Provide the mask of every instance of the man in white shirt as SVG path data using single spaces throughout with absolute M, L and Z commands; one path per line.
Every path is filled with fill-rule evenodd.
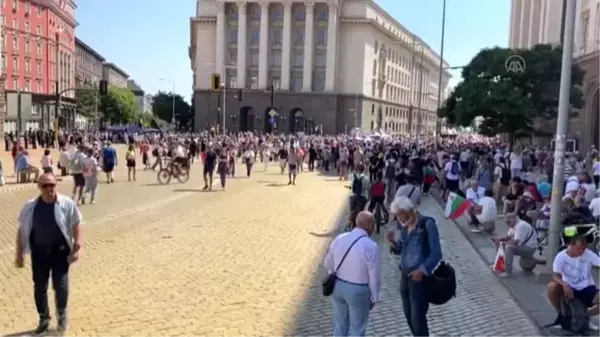
M 411 176 L 406 176 L 406 183 L 397 189 L 394 199 L 401 197 L 406 197 L 412 201 L 413 205 L 419 205 L 421 200 L 421 196 L 422 196 L 420 188 L 416 184 L 415 178 Z
M 501 277 L 508 277 L 512 275 L 514 257 L 517 256 L 528 259 L 533 259 L 533 256 L 538 246 L 537 238 L 537 234 L 534 228 L 528 223 L 518 218 L 518 216 L 514 213 L 505 214 L 505 221 L 509 229 L 509 233 L 514 231 L 514 235 L 507 234 L 505 237 L 495 237 L 491 238 L 498 249 L 500 245 L 504 245 L 505 261 L 505 271 L 497 276 Z
M 459 189 L 459 184 L 461 168 L 459 164 L 456 160 L 456 156 L 452 156 L 451 161 L 447 162 L 444 168 L 444 171 L 447 191 L 452 192 L 457 192 Z
M 466 194 L 466 199 L 471 200 L 474 204 L 478 204 L 480 199 L 484 197 L 486 189 L 479 185 L 478 180 L 474 179 L 470 181 L 470 183 L 471 187 L 467 189 Z
M 486 190 L 483 197 L 478 200 L 477 204 L 474 205 L 467 211 L 470 218 L 470 224 L 474 227 L 470 230 L 473 232 L 480 232 L 483 230 L 491 234 L 495 229 L 495 222 L 497 218 L 497 205 L 491 190 Z
M 375 220 L 373 215 L 369 212 L 364 211 L 359 213 L 356 219 L 356 227 L 350 232 L 342 234 L 335 238 L 331 244 L 324 260 L 324 265 L 330 273 L 336 272 L 336 282 L 332 296 L 333 306 L 334 336 L 364 336 L 368 321 L 370 311 L 376 303 L 380 301 L 381 277 L 381 267 L 380 250 L 376 242 L 370 239 L 375 227 Z
M 600 267 L 600 257 L 596 254 L 587 248 L 587 241 L 585 237 L 579 236 L 570 238 L 568 248 L 558 253 L 554 260 L 553 267 L 553 276 L 547 288 L 547 294 L 550 302 L 558 311 L 561 302 L 564 297 L 569 298 L 576 298 L 583 302 L 589 308 L 588 311 L 589 316 L 596 316 L 599 312 L 599 291 L 595 284 L 592 274 L 592 266 Z M 589 328 L 598 331 L 598 327 L 590 321 Z
M 589 205 L 588 207 L 592 213 L 592 216 L 598 221 L 600 217 L 600 189 L 595 192 L 595 197 L 591 200 Z

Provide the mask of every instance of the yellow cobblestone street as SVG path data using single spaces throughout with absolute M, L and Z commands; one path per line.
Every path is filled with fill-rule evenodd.
M 297 186 L 285 186 L 286 177 L 280 176 L 273 167 L 265 174 L 256 170 L 252 179 L 237 178 L 230 181 L 226 192 L 198 193 L 201 186 L 200 165 L 195 165 L 191 181 L 184 185 L 175 183 L 157 187 L 155 174 L 141 171 L 137 182 L 118 181 L 111 185 L 101 184 L 97 204 L 81 206 L 85 219 L 85 247 L 81 261 L 74 265 L 71 274 L 70 321 L 69 335 L 275 335 L 290 334 L 306 289 L 312 286 L 327 240 L 310 235 L 308 231 L 325 231 L 332 225 L 348 192 L 342 184 L 328 182 L 335 179 L 313 174 L 301 174 Z M 37 321 L 32 294 L 31 272 L 28 267 L 19 271 L 12 266 L 16 215 L 24 201 L 36 194 L 34 189 L 0 195 L 0 248 L 0 313 L 0 335 L 24 332 L 33 328 Z M 60 185 L 63 193 L 70 194 L 70 180 Z

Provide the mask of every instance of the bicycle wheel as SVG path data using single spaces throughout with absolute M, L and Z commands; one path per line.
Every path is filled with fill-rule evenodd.
M 176 177 L 179 182 L 183 184 L 184 183 L 186 183 L 189 179 L 190 178 L 189 171 L 187 168 L 181 168 L 179 172 Z
M 377 205 L 375 211 L 374 217 L 375 217 L 376 227 L 376 231 L 379 235 L 382 220 L 381 207 L 380 205 Z
M 161 169 L 157 174 L 157 179 L 160 185 L 168 184 L 170 182 L 171 178 L 171 174 L 169 170 L 165 169 Z

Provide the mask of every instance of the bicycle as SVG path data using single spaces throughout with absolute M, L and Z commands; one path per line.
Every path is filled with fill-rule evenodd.
M 383 211 L 383 207 L 384 207 L 382 203 L 377 203 L 373 212 L 375 219 L 376 227 L 376 231 L 379 235 L 381 226 L 388 224 L 389 220 L 389 213 Z
M 596 252 L 600 252 L 600 231 L 596 223 L 589 223 L 585 224 L 580 224 L 566 225 L 562 228 L 575 227 L 578 235 L 583 236 L 588 242 L 589 247 Z M 548 234 L 547 236 L 548 229 L 544 228 L 535 228 L 538 235 L 538 250 L 541 256 L 543 254 L 543 250 L 548 247 Z M 559 238 L 560 240 L 560 249 L 564 248 L 568 242 L 569 238 L 565 234 L 563 230 Z
M 173 161 L 165 168 L 160 169 L 157 175 L 157 179 L 160 185 L 168 184 L 174 176 L 182 184 L 187 182 L 190 178 L 189 173 L 189 168 L 181 165 L 176 165 Z

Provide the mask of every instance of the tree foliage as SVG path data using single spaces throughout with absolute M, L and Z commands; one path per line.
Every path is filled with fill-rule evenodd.
M 75 95 L 77 106 L 77 111 L 82 115 L 88 117 L 95 117 L 100 107 L 100 99 L 99 95 L 96 90 L 92 87 L 89 89 L 85 88 L 76 90 Z
M 110 86 L 107 94 L 101 98 L 101 107 L 104 114 L 103 119 L 111 124 L 124 124 L 136 122 L 137 112 L 136 100 L 133 92 L 127 88 L 123 88 L 112 86 Z
M 490 136 L 505 133 L 510 136 L 511 144 L 516 135 L 530 135 L 538 132 L 534 127 L 534 122 L 539 119 L 553 119 L 557 117 L 562 57 L 562 48 L 550 45 L 537 45 L 530 49 L 513 50 L 499 47 L 481 50 L 462 71 L 463 81 L 457 85 L 438 112 L 438 116 L 446 119 L 447 123 L 456 126 L 469 126 L 477 116 L 483 117 L 478 132 Z M 581 87 L 584 73 L 580 67 L 575 64 L 572 68 L 572 80 L 570 100 L 571 106 L 571 116 L 577 115 L 573 109 L 580 109 L 584 105 Z M 523 72 L 508 72 L 505 68 L 505 62 L 511 55 L 520 55 L 525 61 L 526 66 Z
M 153 98 L 153 115 L 162 120 L 170 122 L 173 116 L 173 93 L 168 93 L 159 91 Z M 193 126 L 193 116 L 190 105 L 185 101 L 181 95 L 175 93 L 175 119 L 177 124 L 180 129 L 188 129 Z

